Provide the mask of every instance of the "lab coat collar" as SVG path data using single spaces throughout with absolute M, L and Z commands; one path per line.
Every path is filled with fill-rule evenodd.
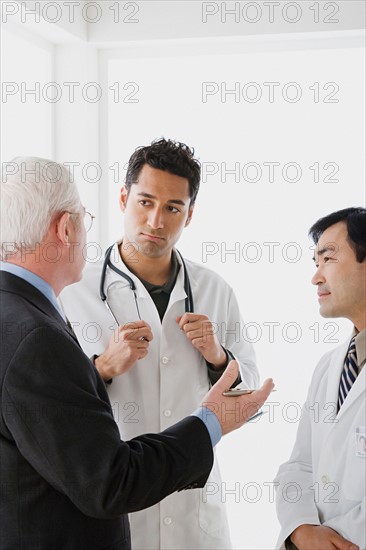
M 340 379 L 344 364 L 345 359 L 349 345 L 350 339 L 354 336 L 353 332 L 348 340 L 333 352 L 329 369 L 328 382 L 326 399 L 326 403 L 335 403 L 336 407 L 338 406 L 338 396 Z M 355 402 L 365 390 L 365 368 L 363 368 L 358 376 L 337 415 L 337 420 L 340 420 L 348 410 Z
M 151 298 L 146 288 L 137 276 L 131 272 L 123 261 L 119 253 L 119 244 L 123 241 L 119 241 L 114 244 L 111 255 L 111 262 L 119 269 L 131 277 L 136 286 L 136 291 L 138 298 L 146 299 L 151 299 Z M 181 259 L 174 248 L 178 262 L 181 267 L 179 271 L 175 285 L 171 293 L 168 308 L 169 309 L 172 304 L 180 300 L 185 300 L 187 295 L 184 289 L 184 271 Z M 121 282 L 121 277 L 111 269 L 108 269 L 106 277 L 106 288 L 116 281 Z M 193 294 L 194 294 L 197 284 L 194 278 L 189 274 L 190 282 Z M 126 285 L 128 284 L 126 280 Z
M 337 348 L 332 352 L 331 357 L 330 363 L 328 371 L 328 379 L 326 401 L 328 403 L 338 403 L 338 398 L 339 386 L 340 378 L 344 363 L 345 358 L 349 344 L 349 339 Z
M 338 419 L 344 416 L 350 408 L 363 393 L 365 393 L 366 384 L 365 369 L 365 365 L 359 373 L 346 398 L 339 411 L 338 415 Z M 357 350 L 360 349 L 360 342 L 358 338 L 358 346 L 356 346 Z M 349 342 L 351 340 L 347 340 L 347 348 L 345 353 L 347 354 Z M 357 335 L 358 333 L 354 330 L 352 337 Z M 344 363 L 345 356 L 343 360 Z M 343 363 L 342 368 L 343 370 Z
M 178 253 L 174 250 L 180 267 L 175 286 L 174 287 L 171 293 L 170 300 L 169 299 L 168 309 L 174 303 L 180 300 L 186 300 L 187 295 L 184 289 L 184 271 L 182 261 Z M 192 282 L 190 277 L 190 281 L 192 285 Z
M 196 270 L 192 269 L 192 262 L 191 262 L 185 258 L 184 259 L 189 277 L 189 279 L 193 296 L 193 300 L 197 294 L 199 290 L 199 284 L 194 274 Z M 178 261 L 182 267 L 182 265 L 181 259 L 178 253 L 177 255 Z M 184 275 L 181 280 L 182 282 L 182 287 L 184 284 Z M 183 272 L 183 268 L 181 268 L 180 273 Z M 186 295 L 184 292 L 184 297 L 186 297 Z
M 118 246 L 121 244 L 121 241 L 117 241 L 113 246 L 110 258 L 111 263 L 115 266 L 121 271 L 127 274 L 134 281 L 136 288 L 136 293 L 138 297 L 142 299 L 150 297 L 149 293 L 136 275 L 131 272 L 123 261 L 120 255 Z M 113 282 L 121 282 L 123 281 L 121 277 L 111 269 L 107 269 L 106 280 L 106 290 Z M 128 286 L 128 282 L 126 281 L 126 286 Z

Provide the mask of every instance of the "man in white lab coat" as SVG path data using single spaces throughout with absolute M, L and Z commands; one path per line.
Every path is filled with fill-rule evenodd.
M 130 158 L 125 183 L 121 191 L 120 204 L 124 217 L 124 237 L 109 250 L 110 260 L 88 265 L 81 283 L 67 289 L 61 297 L 62 304 L 85 352 L 94 357 L 95 365 L 106 382 L 115 417 L 123 438 L 132 438 L 142 433 L 160 431 L 184 417 L 197 407 L 210 385 L 223 373 L 231 357 L 239 362 L 242 384 L 248 388 L 257 387 L 258 379 L 254 352 L 250 343 L 246 341 L 244 327 L 233 290 L 220 276 L 208 269 L 182 258 L 174 247 L 182 231 L 191 221 L 200 181 L 200 166 L 191 149 L 182 143 L 161 139 L 146 147 L 139 147 Z M 132 548 L 140 549 L 229 549 L 231 545 L 227 519 L 221 492 L 221 479 L 216 462 L 208 482 L 211 491 L 196 490 L 173 495 L 147 510 L 131 515 Z
M 364 550 L 366 546 L 366 450 L 363 443 L 366 431 L 365 385 L 366 367 L 366 210 L 362 208 L 348 208 L 331 214 L 315 223 L 309 231 L 316 245 L 314 257 L 317 270 L 311 282 L 317 286 L 321 315 L 325 317 L 345 317 L 353 322 L 354 328 L 348 341 L 322 357 L 314 373 L 300 422 L 295 445 L 290 460 L 281 466 L 277 475 L 277 511 L 282 528 L 277 547 L 304 550 Z

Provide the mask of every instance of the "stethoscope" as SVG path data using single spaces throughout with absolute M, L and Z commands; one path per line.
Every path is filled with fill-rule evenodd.
M 136 286 L 133 280 L 130 276 L 119 269 L 111 262 L 111 254 L 114 247 L 113 243 L 107 250 L 105 256 L 100 281 L 100 286 L 99 290 L 101 299 L 105 304 L 118 327 L 119 323 L 110 306 L 108 303 L 107 296 L 104 289 L 107 269 L 108 267 L 128 282 L 130 288 L 133 293 L 139 320 L 142 320 L 141 317 L 137 299 Z M 184 289 L 186 294 L 185 305 L 185 312 L 192 313 L 194 312 L 194 307 L 192 291 L 187 269 L 183 258 L 180 252 L 177 250 L 183 267 L 184 277 Z

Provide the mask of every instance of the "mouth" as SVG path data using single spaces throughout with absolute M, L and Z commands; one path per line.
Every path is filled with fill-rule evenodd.
M 165 239 L 164 238 L 156 235 L 154 235 L 147 233 L 142 233 L 140 234 L 148 240 L 152 242 L 161 242 Z
M 331 294 L 328 292 L 321 292 L 319 293 L 318 294 L 318 300 L 320 301 L 324 299 Z

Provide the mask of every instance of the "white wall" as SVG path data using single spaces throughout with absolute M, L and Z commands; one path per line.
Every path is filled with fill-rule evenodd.
M 87 209 L 96 215 L 92 230 L 88 235 L 88 240 L 98 240 L 99 223 L 103 217 L 99 207 L 99 188 L 104 182 L 99 166 L 99 146 L 100 142 L 99 129 L 100 93 L 98 67 L 98 57 L 96 49 L 88 44 L 60 44 L 55 47 L 55 77 L 62 91 L 62 96 L 55 106 L 55 122 L 57 130 L 55 137 L 55 157 L 58 162 L 66 163 L 74 172 L 75 178 L 78 184 L 82 201 L 87 205 Z
M 45 85 L 53 80 L 53 44 L 28 33 L 18 33 L 10 32 L 4 27 L 2 37 L 2 117 L 3 137 L 1 147 L 3 161 L 9 161 L 16 156 L 23 155 L 30 155 L 43 156 L 48 158 L 54 156 L 54 104 L 45 100 L 42 91 L 49 92 L 51 98 L 53 90 L 49 88 L 45 89 Z

